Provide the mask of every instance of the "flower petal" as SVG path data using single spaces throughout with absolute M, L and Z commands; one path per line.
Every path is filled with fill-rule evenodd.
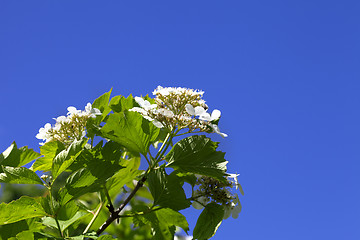
M 186 104 L 185 107 L 186 110 L 188 114 L 193 115 L 191 116 L 195 115 L 195 111 L 194 107 L 190 104 Z
M 216 120 L 220 118 L 221 114 L 220 110 L 215 109 L 215 111 L 214 109 L 211 115 L 211 121 Z

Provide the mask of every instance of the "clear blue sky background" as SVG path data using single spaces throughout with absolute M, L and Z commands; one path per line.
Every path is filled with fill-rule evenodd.
M 1 109 L 0 128 L 0 151 L 5 150 L 15 139 L 20 146 L 27 145 L 38 150 L 38 141 L 35 136 L 40 128 L 53 117 L 65 114 L 67 106 L 74 105 L 80 109 L 113 86 L 115 94 L 127 95 L 131 93 L 137 95 L 150 93 L 157 85 L 185 87 L 203 89 L 210 109 L 218 108 L 223 113 L 219 128 L 230 135 L 225 140 L 213 135 L 215 140 L 221 140 L 221 149 L 226 152 L 230 172 L 238 172 L 245 192 L 242 198 L 243 211 L 237 220 L 229 219 L 224 221 L 214 239 L 274 240 L 321 239 L 360 239 L 359 173 L 360 163 L 360 14 L 360 1 L 276 1 L 259 0 L 249 1 L 93 1 L 88 0 L 64 1 L 16 1 L 2 0 L 0 4 L 0 105 Z M 195 220 L 190 213 L 188 219 L 193 228 Z

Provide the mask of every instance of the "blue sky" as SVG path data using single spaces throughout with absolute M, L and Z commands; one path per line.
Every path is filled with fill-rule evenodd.
M 39 128 L 54 117 L 65 114 L 68 106 L 73 105 L 80 109 L 113 86 L 113 94 L 149 95 L 156 86 L 180 86 L 205 90 L 204 97 L 211 110 L 216 108 L 222 110 L 221 130 L 229 135 L 225 140 L 213 135 L 214 140 L 219 141 L 229 163 L 229 171 L 240 173 L 239 180 L 246 194 L 241 199 L 244 209 L 237 220 L 229 219 L 224 221 L 214 239 L 274 240 L 321 239 L 360 239 L 359 175 L 360 159 L 360 79 L 360 1 L 255 1 L 48 1 L 19 1 L 0 1 L 0 72 L 1 86 L 0 151 L 5 150 L 15 139 L 19 146 L 27 145 L 38 150 L 38 141 L 35 137 Z M 196 222 L 190 213 L 188 220 L 193 227 Z

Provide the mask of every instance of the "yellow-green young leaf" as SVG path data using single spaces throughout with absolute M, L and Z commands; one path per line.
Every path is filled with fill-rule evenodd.
M 37 170 L 44 171 L 51 171 L 52 164 L 54 157 L 58 155 L 61 151 L 65 149 L 64 145 L 61 142 L 57 141 L 46 142 L 43 146 L 40 147 L 40 152 L 43 157 L 39 158 L 35 161 L 31 167 L 32 171 L 39 171 Z
M 81 152 L 81 151 L 84 147 L 87 141 L 87 139 L 83 139 L 83 140 L 74 141 L 68 148 L 62 151 L 54 158 L 52 166 L 52 173 L 54 180 L 58 176 L 70 166 Z
M 3 182 L 17 184 L 43 184 L 42 180 L 40 179 L 36 173 L 27 168 L 23 167 L 16 167 L 2 166 L 3 173 L 0 173 L 0 182 Z
M 120 144 L 127 149 L 132 152 L 139 153 L 146 155 L 149 149 L 150 144 L 156 140 L 160 130 L 156 127 L 150 122 L 142 117 L 139 113 L 126 111 L 125 112 L 115 113 L 110 115 L 107 122 L 101 130 L 102 136 L 106 138 L 116 142 Z
M 213 202 L 212 202 L 205 207 L 203 211 L 200 215 L 197 221 L 196 225 L 194 229 L 193 234 L 194 239 L 198 239 L 200 240 L 207 239 L 211 238 L 215 234 L 223 219 L 224 213 L 224 207 Z
M 24 231 L 16 235 L 16 239 L 18 240 L 23 239 L 30 240 L 34 240 L 34 233 L 30 231 Z
M 106 119 L 107 115 L 110 113 L 111 109 L 109 106 L 110 94 L 111 96 L 112 89 L 110 89 L 110 91 L 105 93 L 95 100 L 92 105 L 92 108 L 95 108 L 101 111 L 101 116 L 97 116 L 96 118 L 89 118 L 86 124 L 87 132 L 87 137 L 93 139 L 95 135 L 96 134 L 97 134 L 100 123 Z
M 16 200 L 13 201 L 7 204 L 5 203 L 1 203 L 0 206 L 0 225 L 5 224 L 13 223 L 21 220 L 36 217 L 42 217 L 47 215 L 41 204 L 39 199 L 28 197 L 23 195 L 20 199 Z
M 17 167 L 22 166 L 35 159 L 41 156 L 42 155 L 25 146 L 18 149 L 16 144 L 17 143 L 13 142 L 10 147 L 7 148 L 4 152 L 0 154 L 0 165 L 10 166 L 13 167 Z
M 204 135 L 194 135 L 181 140 L 177 143 L 173 147 L 166 157 L 166 161 L 168 161 L 167 167 L 171 167 L 180 172 L 188 173 L 189 172 L 202 175 L 210 176 L 218 179 L 222 181 L 227 181 L 224 177 L 226 174 L 226 166 L 227 162 L 224 158 L 225 153 L 216 150 L 218 143 L 212 142 L 210 138 L 208 138 Z
M 111 110 L 111 108 L 109 106 L 110 94 L 111 96 L 112 89 L 110 89 L 110 91 L 105 93 L 93 101 L 92 108 L 96 108 L 101 111 L 102 115 L 102 117 L 105 117 Z
M 110 102 L 110 108 L 115 112 L 120 113 L 118 112 L 123 112 L 132 108 L 136 106 L 138 106 L 134 99 L 132 95 L 130 94 L 126 99 L 125 97 L 120 95 L 118 96 L 113 97 Z

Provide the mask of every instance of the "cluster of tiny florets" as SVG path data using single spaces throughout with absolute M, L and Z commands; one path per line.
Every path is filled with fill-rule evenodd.
M 231 193 L 230 189 L 234 187 L 238 190 L 237 174 L 230 174 L 226 182 L 220 181 L 214 178 L 206 176 L 199 176 L 195 185 L 199 187 L 193 194 L 193 198 L 195 199 L 192 205 L 195 209 L 200 209 L 207 205 L 211 201 L 215 202 L 224 206 L 225 213 L 224 214 L 224 219 L 228 218 L 231 214 L 236 219 L 241 210 L 241 206 L 238 195 Z M 235 180 L 230 180 L 232 178 Z
M 139 104 L 140 107 L 135 107 L 129 110 L 139 112 L 145 118 L 153 122 L 155 126 L 162 128 L 164 127 L 169 129 L 180 128 L 178 129 L 188 128 L 190 132 L 198 131 L 201 132 L 214 132 L 219 134 L 224 137 L 228 136 L 220 132 L 217 123 L 221 115 L 220 110 L 214 110 L 211 115 L 207 112 L 208 107 L 202 97 L 204 93 L 203 91 L 178 87 L 163 87 L 159 86 L 153 91 L 154 99 L 154 104 L 152 104 L 147 100 L 140 97 L 135 97 L 135 101 Z
M 205 176 L 199 177 L 196 184 L 199 185 L 199 189 L 197 191 L 196 195 L 200 195 L 205 197 L 209 202 L 211 199 L 220 204 L 227 204 L 233 198 L 228 188 L 232 187 L 232 183 L 230 181 L 226 182 L 222 182 L 214 178 Z
M 39 129 L 39 132 L 36 136 L 36 138 L 45 141 L 40 143 L 41 146 L 47 142 L 54 141 L 59 141 L 66 145 L 70 145 L 74 140 L 79 140 L 83 138 L 86 134 L 86 123 L 89 118 L 94 118 L 98 115 L 101 115 L 101 112 L 97 109 L 92 107 L 89 102 L 86 106 L 84 111 L 78 110 L 75 107 L 71 106 L 67 108 L 68 112 L 66 116 L 60 116 L 56 118 L 52 118 L 57 122 L 53 125 L 49 124 L 51 123 L 46 123 L 44 127 Z

